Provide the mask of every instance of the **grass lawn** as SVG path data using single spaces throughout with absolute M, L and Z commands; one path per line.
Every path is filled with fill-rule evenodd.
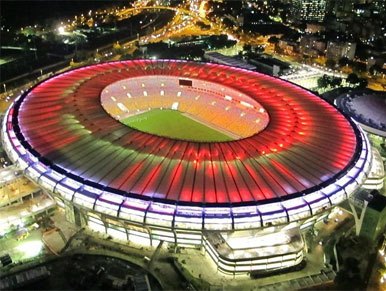
M 121 120 L 122 123 L 126 125 L 144 132 L 172 138 L 193 141 L 203 141 L 207 142 L 222 141 L 230 141 L 234 139 L 221 132 L 215 130 L 189 118 L 176 110 L 166 109 L 154 109 L 147 112 L 143 113 Z

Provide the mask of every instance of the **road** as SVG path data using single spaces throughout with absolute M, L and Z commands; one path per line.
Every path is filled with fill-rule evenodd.
M 45 253 L 45 248 L 43 243 L 41 240 L 42 235 L 40 229 L 30 231 L 30 234 L 23 240 L 17 241 L 16 236 L 12 236 L 0 239 L 0 257 L 8 253 L 14 262 L 22 262 L 27 261 L 34 258 L 39 255 Z

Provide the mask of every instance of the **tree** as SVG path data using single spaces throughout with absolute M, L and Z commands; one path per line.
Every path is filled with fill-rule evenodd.
M 342 81 L 342 78 L 332 76 L 324 75 L 317 80 L 318 86 L 320 88 L 325 88 L 329 86 L 333 87 L 337 87 L 341 85 Z
M 382 71 L 382 67 L 377 64 L 375 64 L 369 68 L 369 70 L 370 74 L 374 75 Z
M 211 28 L 210 25 L 208 25 L 201 21 L 197 21 L 196 24 L 196 25 L 200 27 L 200 29 L 205 30 L 209 30 Z
M 359 77 L 354 73 L 350 73 L 352 74 L 349 74 L 346 81 L 351 84 L 354 85 L 358 84 L 359 82 Z
M 57 40 L 57 36 L 53 31 L 49 31 L 51 32 L 46 33 L 43 37 L 44 40 L 50 43 L 55 43 Z
M 329 77 L 326 75 L 321 76 L 323 77 L 318 78 L 317 83 L 319 88 L 324 88 L 328 87 L 328 86 L 330 83 Z
M 342 78 L 338 77 L 331 77 L 330 80 L 330 85 L 333 87 L 337 87 L 341 85 L 342 83 Z
M 122 55 L 120 59 L 123 60 L 129 60 L 133 59 L 133 54 L 128 54 L 126 53 Z
M 249 44 L 244 44 L 243 47 L 244 52 L 245 51 L 249 51 L 250 53 L 251 49 L 251 45 Z
M 330 68 L 334 68 L 336 64 L 335 60 L 329 59 L 326 61 L 326 66 Z
M 354 62 L 353 65 L 352 64 L 354 70 L 358 72 L 362 72 L 366 71 L 366 64 L 364 63 L 358 62 Z
M 349 59 L 347 57 L 344 57 L 340 58 L 338 62 L 341 67 L 345 66 L 349 64 Z
M 360 272 L 359 263 L 358 259 L 351 257 L 347 257 L 349 258 L 346 258 L 341 269 L 337 274 L 334 280 L 334 282 L 339 290 L 362 290 L 363 288 L 363 284 Z
M 366 88 L 368 84 L 368 81 L 366 79 L 362 78 L 360 78 L 359 81 L 358 87 L 361 88 Z
M 275 36 L 273 36 L 269 38 L 268 41 L 269 43 L 273 44 L 277 44 L 279 41 L 279 39 Z
M 221 48 L 225 47 L 228 43 L 228 39 L 227 35 L 211 35 L 207 41 L 210 46 L 214 48 Z
M 88 51 L 84 50 L 77 50 L 74 54 L 73 60 L 75 61 L 73 62 L 80 62 L 84 61 L 88 58 L 90 57 L 90 53 Z
M 124 51 L 122 47 L 119 43 L 118 41 L 114 43 L 113 46 L 113 50 L 115 54 L 122 54 Z
M 254 49 L 255 53 L 260 53 L 264 52 L 264 47 L 260 45 L 259 46 L 255 46 Z

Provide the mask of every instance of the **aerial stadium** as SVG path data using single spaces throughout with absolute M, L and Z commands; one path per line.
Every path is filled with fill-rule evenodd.
M 75 69 L 47 79 L 23 94 L 9 108 L 3 121 L 2 139 L 6 152 L 14 163 L 33 181 L 50 193 L 64 210 L 69 221 L 116 238 L 154 247 L 161 242 L 174 246 L 190 246 L 201 248 L 216 264 L 219 271 L 232 274 L 283 269 L 300 264 L 303 259 L 305 247 L 302 231 L 311 227 L 335 206 L 344 201 L 364 183 L 370 170 L 371 152 L 369 143 L 362 131 L 336 108 L 312 93 L 285 81 L 247 70 L 210 63 L 200 63 L 170 60 L 136 60 L 120 62 L 103 63 Z
M 384 169 L 384 162 L 379 151 L 384 151 L 384 147 L 386 135 L 386 97 L 384 93 L 370 90 L 365 90 L 353 90 L 337 97 L 334 103 L 343 112 L 352 119 L 363 129 L 370 141 L 372 141 L 372 167 L 367 179 L 362 188 L 373 189 L 382 189 L 384 185 L 385 172 Z

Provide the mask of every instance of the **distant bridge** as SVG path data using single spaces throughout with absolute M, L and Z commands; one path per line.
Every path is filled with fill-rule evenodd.
M 145 6 L 143 7 L 129 8 L 124 10 L 120 12 L 118 12 L 118 15 L 122 17 L 124 15 L 134 12 L 134 13 L 138 11 L 139 10 L 153 10 L 162 9 L 171 10 L 177 12 L 181 12 L 190 16 L 202 22 L 207 25 L 210 25 L 211 23 L 210 21 L 187 9 L 183 8 L 174 7 L 158 6 Z
M 1 46 L 0 49 L 9 49 L 20 50 L 24 50 L 37 51 L 37 49 L 35 48 L 27 48 L 23 47 L 7 46 Z

